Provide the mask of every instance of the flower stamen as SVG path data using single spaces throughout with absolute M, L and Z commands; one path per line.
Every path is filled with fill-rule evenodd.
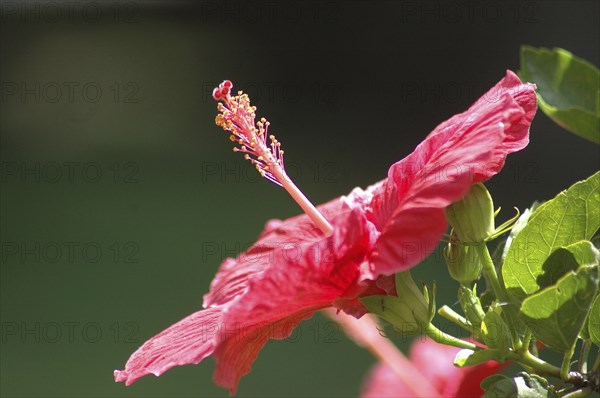
M 260 175 L 272 182 L 284 188 L 323 232 L 328 236 L 333 232 L 333 228 L 325 218 L 296 186 L 286 173 L 284 165 L 284 152 L 281 148 L 281 144 L 274 136 L 269 134 L 270 123 L 264 118 L 255 123 L 256 107 L 250 105 L 250 98 L 240 90 L 235 97 L 230 95 L 233 85 L 229 80 L 225 80 L 213 90 L 213 98 L 219 102 L 217 106 L 219 113 L 214 120 L 216 124 L 231 133 L 229 139 L 240 147 L 233 147 L 233 152 L 240 152 L 244 154 L 244 158 L 254 165 Z

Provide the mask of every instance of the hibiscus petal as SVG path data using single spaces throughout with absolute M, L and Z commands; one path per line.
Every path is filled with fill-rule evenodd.
M 467 368 L 458 368 L 453 365 L 455 356 L 461 350 L 454 347 L 439 344 L 428 338 L 416 338 L 413 343 L 410 352 L 410 358 L 413 365 L 419 369 L 435 388 L 438 391 L 445 397 L 452 396 L 455 391 L 457 391 L 463 380 Z
M 501 169 L 508 154 L 524 147 L 528 140 L 528 128 L 535 111 L 535 96 L 534 85 L 522 83 L 510 70 L 506 77 L 480 99 L 467 111 L 453 117 L 440 125 L 408 156 L 391 167 L 387 179 L 368 189 L 373 196 L 367 206 L 367 217 L 382 232 L 372 253 L 370 269 L 363 274 L 363 279 L 374 279 L 381 275 L 390 275 L 414 266 L 433 251 L 447 227 L 444 210 L 450 204 L 464 196 L 473 183 L 489 179 Z M 496 94 L 492 101 L 490 92 Z
M 359 319 L 331 309 L 322 311 L 330 318 L 339 323 L 346 335 L 359 346 L 369 349 L 374 356 L 387 365 L 375 370 L 377 374 L 373 377 L 382 377 L 391 381 L 392 386 L 380 386 L 376 384 L 369 386 L 369 396 L 397 396 L 398 392 L 392 387 L 405 386 L 401 390 L 405 396 L 435 397 L 439 395 L 420 370 L 413 365 L 390 340 L 382 335 L 379 329 L 379 325 L 375 316 L 369 313 Z M 393 375 L 387 375 L 388 370 L 392 371 Z
M 411 360 L 416 367 L 421 369 L 426 378 L 428 378 L 440 393 L 445 397 L 455 397 L 466 398 L 481 397 L 483 391 L 480 387 L 481 381 L 489 376 L 499 372 L 508 364 L 494 361 L 489 361 L 485 363 L 468 367 L 460 368 L 453 366 L 454 358 L 461 349 L 439 344 L 429 339 L 419 339 L 414 342 L 411 348 Z
M 176 323 L 144 343 L 137 351 L 133 353 L 127 362 L 124 370 L 114 370 L 115 382 L 125 382 L 128 386 L 141 377 L 150 374 L 158 376 L 173 367 L 190 364 L 196 364 L 213 353 L 215 346 L 215 338 L 219 330 L 222 313 L 222 308 L 216 307 L 197 312 Z
M 459 368 L 453 365 L 454 357 L 460 349 L 439 344 L 429 339 L 417 339 L 412 343 L 410 359 L 414 367 L 420 370 L 423 375 L 440 395 L 447 398 L 469 398 L 480 397 L 483 393 L 479 385 L 483 379 L 502 370 L 506 365 L 491 361 L 471 367 Z M 361 397 L 411 397 L 415 395 L 403 380 L 394 372 L 392 368 L 379 361 L 369 372 L 363 383 Z
M 411 398 L 415 397 L 415 393 L 409 387 L 397 374 L 390 366 L 382 362 L 377 362 L 369 371 L 362 386 L 360 396 L 364 398 Z
M 333 236 L 314 242 L 301 242 L 288 247 L 282 246 L 272 251 L 273 261 L 265 267 L 265 270 L 248 281 L 246 291 L 229 306 L 223 315 L 223 322 L 228 328 L 226 335 L 219 343 L 214 355 L 217 361 L 217 367 L 214 378 L 217 384 L 235 391 L 240 378 L 250 371 L 251 366 L 261 348 L 270 338 L 283 339 L 290 335 L 297 324 L 302 320 L 310 317 L 315 311 L 331 306 L 333 301 L 358 283 L 358 264 L 354 261 L 363 259 L 370 241 L 366 230 L 366 218 L 357 210 L 347 211 L 332 220 L 334 231 Z
M 311 220 L 307 215 L 303 214 L 284 221 L 276 220 L 268 221 L 263 232 L 255 244 L 247 251 L 241 254 L 236 259 L 228 258 L 221 265 L 215 277 L 211 283 L 210 290 L 204 297 L 204 308 L 224 304 L 243 294 L 248 286 L 248 281 L 268 268 L 273 263 L 276 250 L 286 249 L 290 251 L 300 243 L 316 242 L 323 239 L 323 233 Z M 339 197 L 318 207 L 319 211 L 328 219 L 332 219 L 342 212 L 350 210 Z
M 227 338 L 220 344 L 213 354 L 217 363 L 213 379 L 216 385 L 229 389 L 231 396 L 236 393 L 240 378 L 251 371 L 252 365 L 261 350 L 270 339 L 284 339 L 288 337 L 302 320 L 310 318 L 318 310 L 323 306 L 303 310 L 278 321 L 269 323 L 247 324 L 237 325 L 226 332 Z

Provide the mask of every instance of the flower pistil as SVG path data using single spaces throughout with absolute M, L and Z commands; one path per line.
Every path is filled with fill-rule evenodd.
M 281 144 L 273 135 L 269 135 L 268 131 L 270 124 L 264 117 L 255 123 L 256 113 L 256 106 L 251 106 L 249 96 L 241 91 L 235 96 L 230 96 L 233 85 L 230 80 L 226 80 L 213 90 L 213 98 L 219 102 L 217 108 L 220 113 L 216 116 L 215 123 L 230 133 L 230 140 L 240 146 L 233 148 L 234 152 L 244 153 L 244 158 L 252 163 L 260 174 L 267 179 L 284 188 L 308 215 L 324 234 L 329 235 L 333 232 L 333 227 L 297 187 L 286 173 L 283 160 L 284 152 L 281 148 Z

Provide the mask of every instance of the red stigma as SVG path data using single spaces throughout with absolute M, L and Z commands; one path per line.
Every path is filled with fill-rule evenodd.
M 228 96 L 233 85 L 231 81 L 227 80 L 225 80 L 217 87 L 213 90 L 213 97 L 215 100 L 219 100 Z

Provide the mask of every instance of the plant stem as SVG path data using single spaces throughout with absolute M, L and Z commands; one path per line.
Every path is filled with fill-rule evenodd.
M 457 325 L 461 327 L 470 333 L 473 333 L 473 325 L 465 318 L 457 313 L 445 304 L 438 310 L 438 314 L 443 317 Z
M 508 302 L 508 296 L 499 281 L 494 264 L 486 244 L 483 241 L 475 246 L 478 254 L 483 266 L 483 271 L 490 282 L 493 291 L 496 296 L 496 298 L 502 302 Z
M 524 336 L 523 343 L 521 349 L 522 351 L 529 350 L 530 345 L 531 343 L 532 335 L 532 331 L 528 329 L 527 329 Z
M 524 351 L 519 354 L 514 353 L 510 353 L 507 357 L 507 359 L 511 359 L 518 362 L 522 364 L 530 367 L 541 373 L 550 375 L 559 378 L 561 377 L 561 369 L 544 361 L 537 357 L 533 355 L 528 351 Z
M 587 365 L 589 352 L 591 348 L 591 342 L 588 338 L 588 340 L 583 340 L 583 343 L 580 351 L 578 368 L 580 373 L 584 374 L 587 373 Z
M 574 391 L 562 396 L 562 398 L 582 398 L 587 396 L 592 393 L 592 389 L 589 387 L 583 387 L 585 388 L 578 389 Z
M 572 358 L 575 350 L 576 345 L 576 341 L 569 350 L 564 355 L 562 364 L 560 374 L 562 380 L 568 380 L 570 371 L 571 361 Z
M 506 291 L 499 281 L 495 266 L 491 257 L 487 246 L 484 241 L 475 246 L 478 254 L 483 266 L 483 271 L 487 279 L 490 283 L 493 291 L 499 301 L 506 304 L 504 311 L 506 314 L 506 320 L 511 333 L 513 348 L 517 351 L 521 350 L 522 344 L 518 332 L 518 321 L 516 309 L 513 305 L 509 303 L 509 298 Z
M 424 333 L 433 340 L 440 344 L 452 346 L 459 348 L 465 349 L 469 349 L 474 351 L 480 349 L 476 345 L 460 339 L 456 337 L 443 332 L 433 325 L 433 324 L 429 323 L 421 327 Z
M 529 348 L 531 352 L 534 356 L 538 356 L 539 355 L 538 346 L 538 341 L 536 337 L 532 335 L 531 339 L 530 348 Z
M 600 366 L 600 352 L 599 352 L 596 358 L 593 366 L 591 370 L 593 372 L 595 372 L 599 370 Z

